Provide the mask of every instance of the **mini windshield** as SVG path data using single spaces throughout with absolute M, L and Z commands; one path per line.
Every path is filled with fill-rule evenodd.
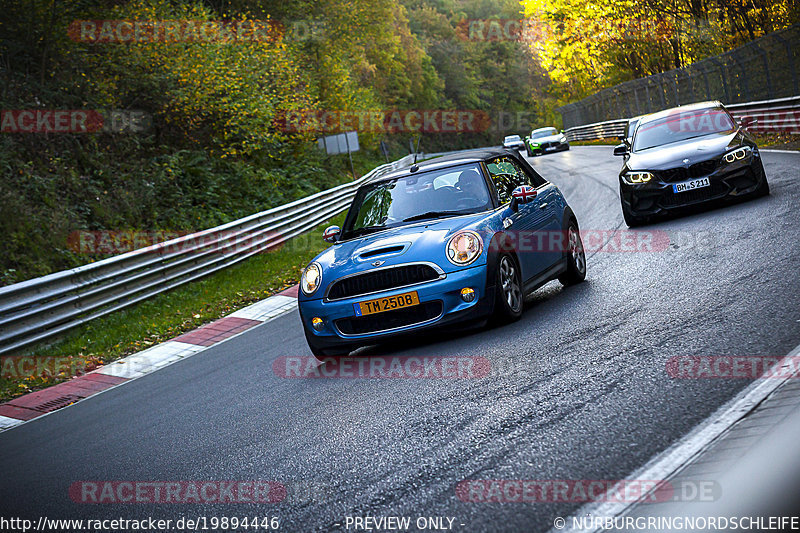
M 547 137 L 556 135 L 559 132 L 554 128 L 544 128 L 546 129 L 537 130 L 532 132 L 531 137 L 533 139 Z
M 724 109 L 717 107 L 697 110 L 683 111 L 676 110 L 664 117 L 639 125 L 635 133 L 633 151 L 639 151 L 715 133 L 734 131 L 735 126 L 730 116 Z
M 521 140 L 521 137 L 518 135 L 512 135 L 510 136 L 506 136 L 505 139 L 506 142 L 513 141 L 517 141 Z
M 342 232 L 342 238 L 347 239 L 392 227 L 400 226 L 418 221 L 479 212 L 483 211 L 492 207 L 489 190 L 478 163 L 474 163 L 402 177 L 388 181 L 380 182 L 360 188 L 347 215 Z

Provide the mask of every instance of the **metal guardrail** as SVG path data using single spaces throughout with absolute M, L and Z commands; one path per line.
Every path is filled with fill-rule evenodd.
M 603 139 L 620 137 L 624 134 L 628 119 L 615 120 L 575 127 L 565 130 L 565 134 L 569 142 L 577 141 Z
M 357 180 L 312 195 L 220 226 L 184 236 L 72 269 L 25 281 L 0 288 L 0 354 L 13 352 L 67 331 L 80 325 L 228 267 L 274 247 L 318 225 L 343 211 L 348 207 L 359 185 L 413 163 L 413 154 L 394 162 L 379 166 Z M 445 155 L 441 153 L 422 155 L 420 159 Z
M 800 134 L 800 95 L 792 97 L 761 101 L 727 105 L 728 109 L 735 118 L 746 123 L 751 119 L 756 121 L 748 126 L 748 130 L 761 133 L 775 133 L 779 132 L 796 134 Z
M 780 132 L 800 134 L 800 95 L 786 98 L 726 105 L 734 118 L 747 125 L 749 131 L 763 133 Z M 618 138 L 624 135 L 626 126 L 629 119 L 618 119 L 569 128 L 565 131 L 568 141 L 595 140 L 599 139 Z

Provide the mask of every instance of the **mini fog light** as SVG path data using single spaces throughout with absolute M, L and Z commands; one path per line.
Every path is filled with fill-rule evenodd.
M 471 288 L 462 288 L 460 292 L 460 295 L 462 299 L 466 302 L 472 302 L 475 298 L 475 291 Z
M 311 322 L 312 326 L 315 330 L 319 331 L 323 328 L 324 322 L 320 317 L 314 317 Z

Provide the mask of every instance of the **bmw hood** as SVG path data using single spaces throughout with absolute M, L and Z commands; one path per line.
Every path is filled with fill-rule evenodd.
M 727 132 L 709 134 L 666 145 L 632 153 L 626 164 L 626 168 L 632 170 L 659 170 L 689 165 L 710 159 L 721 157 L 727 150 L 743 143 L 745 137 L 738 129 L 735 133 Z M 688 162 L 683 161 L 688 158 Z

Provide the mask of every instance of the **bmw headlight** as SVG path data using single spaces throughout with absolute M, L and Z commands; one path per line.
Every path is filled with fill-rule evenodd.
M 735 161 L 742 160 L 748 157 L 752 154 L 752 149 L 748 146 L 743 146 L 727 153 L 723 157 L 723 161 L 727 163 L 734 163 Z
M 623 174 L 623 180 L 626 184 L 631 185 L 649 182 L 654 177 L 652 173 L 648 172 L 638 171 L 630 171 Z
M 475 261 L 480 255 L 482 251 L 482 239 L 478 234 L 472 231 L 463 231 L 455 234 L 448 242 L 446 249 L 446 253 L 450 262 L 458 266 L 462 266 L 467 265 Z
M 567 142 L 567 140 L 566 136 L 561 135 L 563 136 L 560 138 L 560 142 L 563 143 Z
M 303 293 L 309 296 L 315 292 L 321 283 L 322 273 L 321 266 L 315 262 L 310 264 L 309 264 L 303 272 L 301 278 L 300 286 Z

